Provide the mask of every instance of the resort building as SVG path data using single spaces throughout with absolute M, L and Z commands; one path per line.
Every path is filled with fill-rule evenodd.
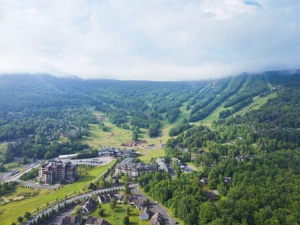
M 77 166 L 71 163 L 70 161 L 66 162 L 58 161 L 46 161 L 39 169 L 39 174 L 37 178 L 40 181 L 45 184 L 50 184 L 58 182 L 62 182 L 73 183 L 76 179 L 78 175 L 77 170 Z
M 120 173 L 123 173 L 128 176 L 133 177 L 139 177 L 140 175 L 152 172 L 154 173 L 157 172 L 157 165 L 155 164 L 148 164 L 129 162 L 126 158 L 123 162 L 116 165 L 115 176 L 119 176 Z

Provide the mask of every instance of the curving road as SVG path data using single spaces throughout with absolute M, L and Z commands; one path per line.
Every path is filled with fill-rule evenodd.
M 170 212 L 165 208 L 161 205 L 156 202 L 153 201 L 150 197 L 145 195 L 141 192 L 138 189 L 138 185 L 134 187 L 133 188 L 132 193 L 136 194 L 137 195 L 141 196 L 145 199 L 147 199 L 147 197 L 150 201 L 150 203 L 148 207 L 151 211 L 155 213 L 158 212 L 163 216 L 165 220 L 165 224 L 168 225 L 173 225 L 178 224 L 178 223 L 175 218 L 171 218 L 170 216 Z
M 142 197 L 142 198 L 146 199 L 150 199 L 150 201 L 149 208 L 154 212 L 158 212 L 163 215 L 166 220 L 166 224 L 171 225 L 173 225 L 178 224 L 175 218 L 171 218 L 168 210 L 162 206 L 155 202 L 150 198 L 142 193 L 138 190 L 138 184 L 131 184 L 129 186 L 132 191 L 132 193 Z M 62 201 L 45 209 L 44 209 L 34 216 L 22 224 L 24 225 L 28 225 L 31 221 L 35 220 L 44 213 L 46 213 L 50 212 L 53 207 L 56 211 L 57 210 L 59 203 L 61 206 L 65 202 L 69 203 L 75 200 L 80 200 L 90 196 L 94 194 L 101 194 L 108 191 L 113 191 L 113 189 L 120 188 L 124 188 L 124 186 L 116 186 L 118 187 L 113 187 L 109 188 L 101 189 L 84 194 L 70 198 L 65 201 Z M 61 219 L 65 217 L 66 216 L 71 214 L 75 206 L 67 209 L 58 214 L 49 220 L 46 224 L 60 223 Z
M 75 200 L 80 200 L 86 197 L 90 196 L 94 194 L 100 194 L 109 191 L 113 191 L 113 189 L 118 188 L 124 188 L 124 186 L 116 186 L 118 187 L 114 187 L 103 189 L 101 189 L 84 194 L 76 196 L 70 198 L 65 201 L 62 201 L 48 207 L 49 208 L 44 209 L 37 214 L 32 217 L 28 220 L 25 222 L 21 224 L 26 225 L 27 225 L 34 220 L 36 220 L 40 215 L 41 217 L 43 213 L 47 213 L 51 211 L 52 209 L 53 208 L 57 210 L 59 203 L 60 205 L 64 204 L 64 202 L 70 203 Z M 134 188 L 139 185 L 135 184 L 132 184 L 134 185 L 129 185 L 130 188 Z
M 38 167 L 41 165 L 38 163 L 34 163 L 36 164 L 33 164 L 25 170 L 13 176 L 6 180 L 4 181 L 6 182 L 15 181 L 19 181 L 19 179 L 23 174 L 28 172 L 34 168 Z

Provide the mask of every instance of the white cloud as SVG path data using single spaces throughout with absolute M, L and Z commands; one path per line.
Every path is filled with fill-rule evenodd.
M 70 1 L 46 0 L 40 1 L 2 0 L 0 7 L 0 73 L 47 73 L 57 75 L 74 75 L 87 78 L 94 77 L 104 78 L 127 79 L 171 80 L 202 79 L 237 74 L 243 72 L 259 72 L 264 70 L 281 69 L 293 69 L 300 68 L 300 42 L 299 38 L 300 34 L 300 5 L 294 1 L 288 0 L 279 3 L 271 0 L 250 1 L 236 0 L 217 0 L 187 1 L 180 0 L 142 1 L 112 0 L 101 1 L 68 0 Z

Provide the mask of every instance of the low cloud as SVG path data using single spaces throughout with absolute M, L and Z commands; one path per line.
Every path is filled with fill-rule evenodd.
M 13 1 L 6 0 L 1 3 L 0 10 L 0 73 L 46 73 L 56 75 L 73 75 L 85 78 L 100 78 L 154 80 L 189 80 L 206 79 L 238 74 L 244 72 L 259 72 L 267 70 L 294 69 L 300 68 L 300 42 L 299 38 L 300 34 L 300 4 L 290 0 L 281 3 L 269 0 L 252 1 L 232 0 L 213 0 L 191 1 L 176 0 L 152 1 L 128 1 L 124 0 L 104 1 L 81 0 L 59 1 Z

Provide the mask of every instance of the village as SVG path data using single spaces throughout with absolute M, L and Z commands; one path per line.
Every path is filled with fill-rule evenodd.
M 138 190 L 137 186 L 133 187 L 131 186 L 130 190 L 125 191 L 124 188 L 112 188 L 106 191 L 98 191 L 88 195 L 75 206 L 71 207 L 75 209 L 68 215 L 63 214 L 65 217 L 59 217 L 61 221 L 57 221 L 57 218 L 52 219 L 58 223 L 51 223 L 51 225 L 71 225 L 75 224 L 98 225 L 105 225 L 110 223 L 100 216 L 104 214 L 102 205 L 109 205 L 112 210 L 117 205 L 122 205 L 123 210 L 125 208 L 124 215 L 124 225 L 127 219 L 126 212 L 135 209 L 139 210 L 139 215 L 138 217 L 140 221 L 149 221 L 149 225 L 177 224 L 178 222 L 171 218 L 165 209 L 156 202 L 150 199 Z M 187 173 L 191 172 L 180 159 L 174 158 L 171 160 L 171 164 L 167 163 L 164 158 L 157 158 L 153 164 L 139 162 L 135 162 L 135 157 L 138 155 L 135 150 L 129 149 L 123 149 L 103 148 L 99 150 L 99 157 L 93 159 L 77 160 L 73 165 L 73 160 L 66 159 L 67 156 L 60 156 L 58 161 L 47 162 L 39 168 L 39 179 L 45 183 L 50 183 L 54 180 L 57 181 L 64 178 L 64 181 L 69 183 L 76 182 L 77 174 L 77 167 L 84 163 L 95 164 L 96 159 L 100 160 L 105 157 L 110 157 L 119 159 L 112 172 L 113 184 L 122 183 L 122 178 L 125 176 L 132 181 L 142 175 L 148 173 L 164 172 L 169 173 L 175 172 L 170 165 L 175 164 L 184 172 Z M 218 200 L 218 192 L 215 190 L 205 190 L 204 195 L 213 201 Z M 207 185 L 209 178 L 204 177 L 200 180 L 200 184 Z M 231 177 L 224 177 L 224 184 L 231 183 Z M 61 176 L 54 178 L 54 174 Z M 59 160 L 64 157 L 63 162 Z M 64 171 L 66 175 L 61 175 Z M 27 223 L 30 225 L 35 223 Z M 202 153 L 200 149 L 200 154 Z

